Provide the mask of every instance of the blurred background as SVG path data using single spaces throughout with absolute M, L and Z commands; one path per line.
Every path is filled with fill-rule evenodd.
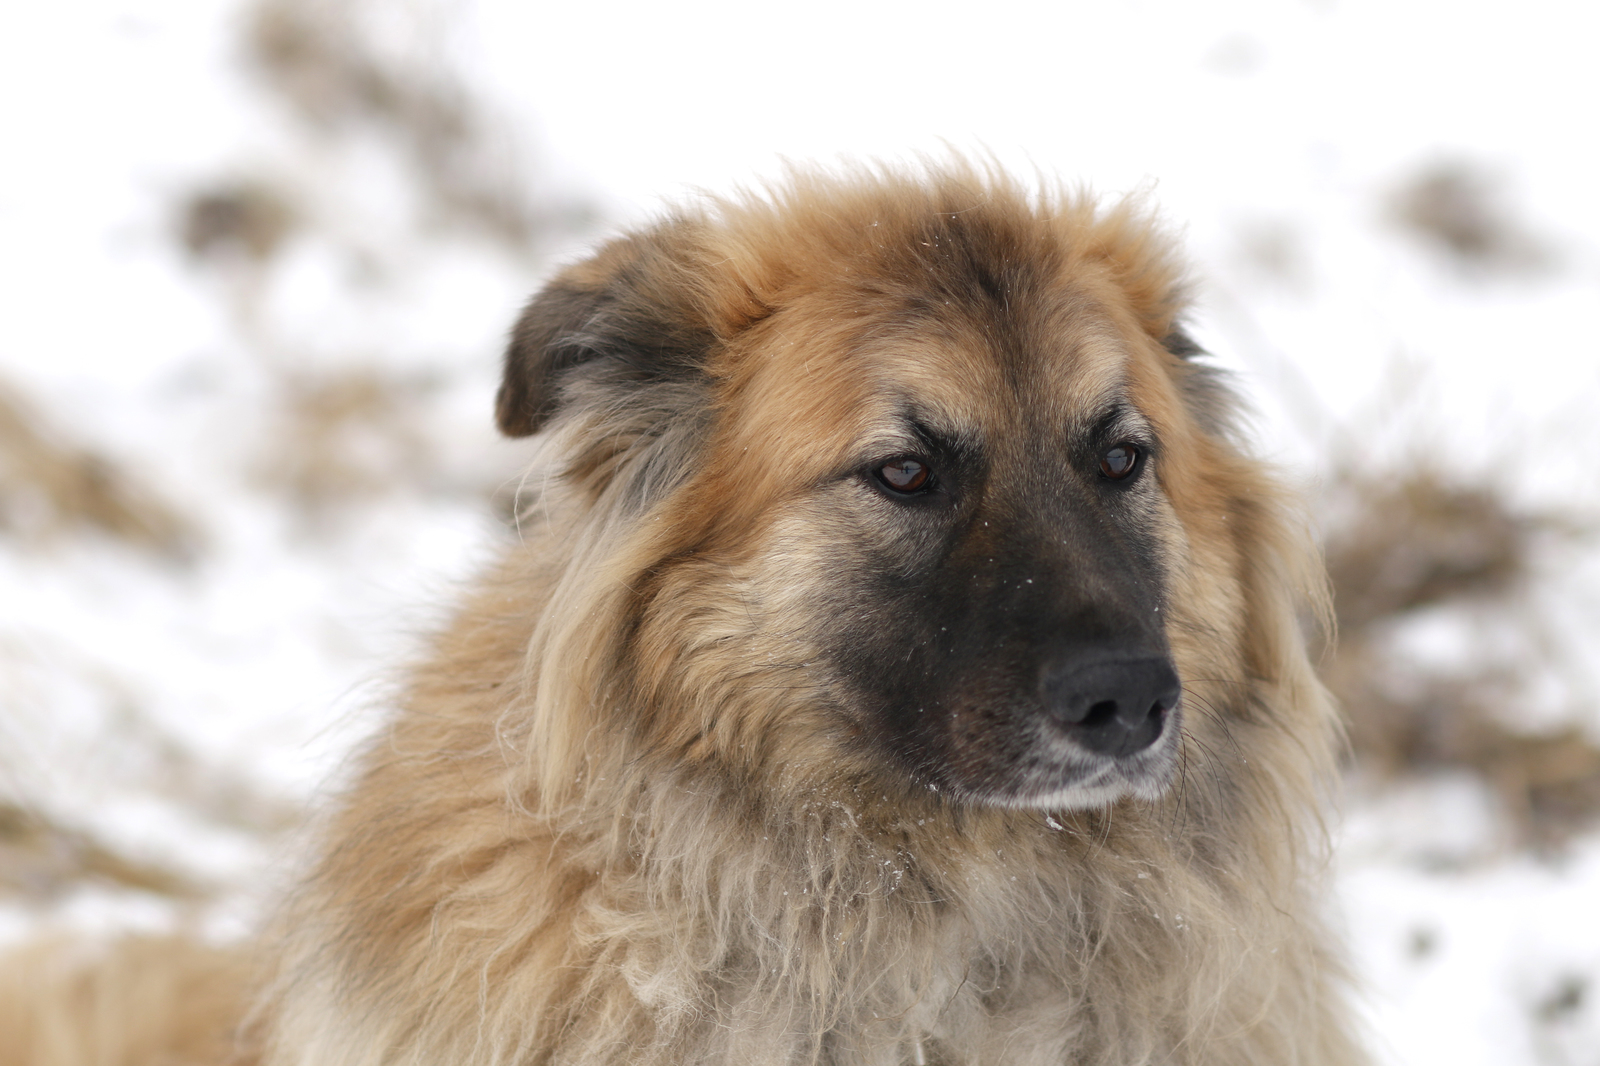
M 987 152 L 1016 173 L 1060 176 L 1106 195 L 1146 194 L 1189 247 L 1199 300 L 1194 332 L 1253 400 L 1258 447 L 1305 486 L 1336 586 L 1340 639 L 1323 664 L 1352 721 L 1334 881 L 1367 1016 L 1384 1064 L 1600 1065 L 1600 330 L 1600 207 L 1594 194 L 1597 14 L 1584 5 L 1345 0 L 1077 3 L 552 4 L 522 0 L 89 0 L 0 10 L 0 293 L 0 946 L 52 929 L 182 931 L 222 941 L 243 935 L 292 871 L 297 828 L 383 708 L 393 668 L 503 542 L 525 453 L 493 435 L 490 412 L 501 340 L 520 303 L 554 264 L 699 187 L 724 192 L 781 173 L 782 160 L 913 159 L 917 153 Z

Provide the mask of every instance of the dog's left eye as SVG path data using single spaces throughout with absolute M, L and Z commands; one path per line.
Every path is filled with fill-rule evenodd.
M 1099 467 L 1102 476 L 1112 480 L 1123 480 L 1130 476 L 1138 466 L 1141 452 L 1137 445 L 1127 442 L 1121 442 L 1105 450 L 1100 456 Z
M 933 486 L 933 472 L 925 462 L 915 457 L 899 457 L 875 469 L 874 474 L 885 487 L 897 494 L 909 495 L 925 491 Z

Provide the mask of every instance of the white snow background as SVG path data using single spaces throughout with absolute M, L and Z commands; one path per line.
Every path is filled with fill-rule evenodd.
M 597 227 L 562 226 L 529 254 L 428 227 L 378 144 L 308 136 L 240 63 L 241 1 L 85 0 L 0 8 L 0 381 L 75 440 L 121 463 L 196 524 L 193 557 L 166 561 L 94 532 L 36 541 L 0 530 L 0 790 L 192 875 L 240 887 L 195 916 L 158 897 L 93 888 L 0 909 L 0 933 L 13 940 L 49 925 L 159 929 L 184 919 L 219 937 L 244 930 L 290 864 L 286 843 L 192 813 L 174 791 L 239 787 L 294 807 L 310 799 L 381 710 L 386 674 L 507 534 L 485 500 L 517 477 L 518 449 L 493 437 L 490 414 L 501 337 L 543 270 L 608 228 L 638 220 L 697 186 L 721 192 L 781 172 L 781 162 L 987 151 L 1014 171 L 1063 176 L 1109 194 L 1144 190 L 1186 242 L 1201 296 L 1195 333 L 1253 396 L 1264 453 L 1315 481 L 1340 449 L 1397 448 L 1460 471 L 1494 470 L 1529 505 L 1600 508 L 1600 122 L 1600 13 L 1579 3 L 1474 4 L 1357 0 L 1029 3 L 575 4 L 480 0 L 366 2 L 397 51 L 436 57 L 495 111 L 504 148 L 553 200 L 596 205 Z M 1449 777 L 1382 789 L 1351 786 L 1337 867 L 1338 898 L 1380 1061 L 1391 1064 L 1600 1065 L 1600 836 L 1543 860 L 1509 848 L 1502 816 L 1475 780 Z M 278 446 L 268 387 L 284 376 L 376 365 L 419 381 L 427 473 L 408 468 L 365 506 L 309 527 L 251 474 Z M 1391 224 L 1385 204 L 1412 174 L 1455 161 L 1485 173 L 1539 253 L 1540 269 L 1473 272 Z M 200 185 L 259 174 L 295 190 L 304 225 L 262 279 L 246 263 L 200 268 L 173 237 L 180 203 Z M 1538 589 L 1567 646 L 1551 714 L 1592 699 L 1600 637 L 1600 567 L 1591 549 Z M 1397 410 L 1416 432 L 1363 434 L 1361 427 Z

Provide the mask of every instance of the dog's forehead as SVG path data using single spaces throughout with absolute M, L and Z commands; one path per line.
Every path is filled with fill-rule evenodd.
M 1064 437 L 1087 431 L 1114 408 L 1131 409 L 1129 384 L 1139 343 L 1100 298 L 1067 281 L 1057 285 L 1035 284 L 1012 300 L 978 297 L 925 299 L 912 306 L 865 302 L 852 317 L 859 325 L 849 342 L 812 356 L 832 365 L 836 377 L 856 383 L 816 433 L 833 437 L 839 446 L 861 454 L 915 446 L 918 433 L 929 432 L 949 442 L 962 442 L 998 452 L 1058 445 Z
M 1128 376 L 1129 344 L 1103 321 L 1081 318 L 1064 327 L 1006 340 L 976 329 L 963 336 L 907 337 L 862 354 L 863 369 L 875 386 L 862 396 L 873 422 L 911 412 L 949 435 L 997 438 L 1039 422 L 1064 426 L 1093 419 L 1122 400 Z
M 844 269 L 779 307 L 735 347 L 724 379 L 742 398 L 722 405 L 740 423 L 730 440 L 742 454 L 804 454 L 809 475 L 819 477 L 862 459 L 866 453 L 903 446 L 910 450 L 919 427 L 951 440 L 1024 450 L 1090 428 L 1116 407 L 1137 414 L 1131 382 L 1147 375 L 1149 344 L 1120 289 L 1088 269 L 1040 255 L 1032 259 L 925 263 L 877 261 L 868 269 Z

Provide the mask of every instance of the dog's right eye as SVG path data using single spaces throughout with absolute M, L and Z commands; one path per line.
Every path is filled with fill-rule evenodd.
M 1100 474 L 1107 479 L 1118 481 L 1126 479 L 1136 470 L 1141 456 L 1141 450 L 1135 445 L 1129 442 L 1123 442 L 1113 446 L 1102 453 L 1099 462 Z
M 880 483 L 891 492 L 900 495 L 913 495 L 927 491 L 933 487 L 934 481 L 932 469 L 919 458 L 907 456 L 894 459 L 875 469 L 874 474 Z

